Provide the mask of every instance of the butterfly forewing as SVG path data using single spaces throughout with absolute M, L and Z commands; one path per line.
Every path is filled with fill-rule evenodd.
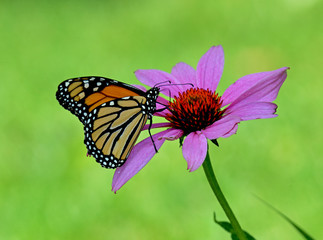
M 56 94 L 56 98 L 63 107 L 71 112 L 78 117 L 83 124 L 86 118 L 87 120 L 87 114 L 97 107 L 106 102 L 119 98 L 130 96 L 137 96 L 144 95 L 144 92 L 130 85 L 107 78 L 101 77 L 82 77 L 76 78 L 69 79 L 63 82 L 59 85 L 58 90 Z
M 87 145 L 88 154 L 94 156 L 96 160 L 102 167 L 109 168 L 115 168 L 120 166 L 126 161 L 140 133 L 149 118 L 151 120 L 153 114 L 156 110 L 156 100 L 159 93 L 159 88 L 153 88 L 145 92 L 130 85 L 106 78 L 100 77 L 82 77 L 66 80 L 60 84 L 57 91 L 56 96 L 60 104 L 79 118 L 84 125 L 85 138 L 83 142 Z

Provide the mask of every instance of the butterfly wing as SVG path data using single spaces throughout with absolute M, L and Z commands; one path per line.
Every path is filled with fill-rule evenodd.
M 102 104 L 109 101 L 129 96 L 141 96 L 146 93 L 130 85 L 107 78 L 101 77 L 90 77 L 84 77 L 68 79 L 60 84 L 56 93 L 56 97 L 59 102 L 64 108 L 68 110 L 79 118 L 82 123 L 86 120 L 89 113 Z
M 120 166 L 125 162 L 148 118 L 148 115 L 143 113 L 142 108 L 146 102 L 146 98 L 142 96 L 135 96 L 133 97 L 128 97 L 111 101 L 103 104 L 93 110 L 84 126 L 85 136 L 84 144 L 85 142 L 89 154 L 95 157 L 96 161 L 101 164 L 102 167 L 109 168 L 115 168 Z

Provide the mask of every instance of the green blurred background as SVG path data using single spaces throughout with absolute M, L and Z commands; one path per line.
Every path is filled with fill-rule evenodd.
M 217 211 L 218 219 L 227 220 L 211 192 L 202 169 L 189 174 L 177 142 L 167 142 L 151 162 L 116 194 L 111 193 L 112 170 L 104 170 L 91 158 L 86 157 L 82 126 L 77 119 L 59 105 L 54 97 L 58 84 L 67 78 L 88 75 L 101 75 L 129 83 L 138 83 L 133 73 L 137 69 L 160 69 L 169 72 L 177 62 L 184 61 L 195 67 L 200 57 L 213 45 L 222 44 L 225 52 L 225 68 L 219 88 L 219 94 L 238 78 L 251 73 L 272 70 L 289 65 L 288 77 L 278 96 L 278 118 L 245 122 L 241 123 L 237 134 L 227 139 L 219 139 L 220 148 L 210 147 L 212 161 L 221 186 L 243 227 L 258 239 L 302 239 L 288 223 L 254 197 L 254 193 L 277 207 L 316 238 L 323 239 L 322 220 L 323 213 L 322 102 L 323 2 L 318 0 L 230 1 L 170 1 L 82 1 L 69 0 L 65 1 L 0 1 L 0 67 L 1 71 L 0 164 L 0 239 L 189 239 L 229 239 L 229 235 L 212 222 L 213 211 Z

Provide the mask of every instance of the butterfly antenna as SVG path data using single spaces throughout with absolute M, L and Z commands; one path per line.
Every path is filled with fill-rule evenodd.
M 158 86 L 159 88 L 165 86 L 171 86 L 186 85 L 191 85 L 191 87 L 194 87 L 194 84 L 190 83 L 177 83 L 177 84 L 169 82 L 169 84 L 162 84 L 163 83 L 165 82 L 162 82 L 160 83 L 158 83 L 163 85 L 161 85 Z
M 171 84 L 171 81 L 169 80 L 167 81 L 160 82 L 154 85 L 154 87 L 160 87 L 160 83 L 161 85 L 165 83 Z

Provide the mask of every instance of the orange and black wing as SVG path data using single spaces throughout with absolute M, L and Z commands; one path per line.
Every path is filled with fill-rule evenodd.
M 102 104 L 116 99 L 131 96 L 142 96 L 146 94 L 139 89 L 127 84 L 110 79 L 102 77 L 91 77 L 84 77 L 68 79 L 60 84 L 56 93 L 56 97 L 59 102 L 63 107 L 71 112 L 79 118 L 82 123 L 86 120 L 89 113 Z
M 126 160 L 149 116 L 142 111 L 142 107 L 146 102 L 146 98 L 142 96 L 137 96 L 133 97 L 127 97 L 110 101 L 101 105 L 93 110 L 90 115 L 84 126 L 85 136 L 84 144 L 85 142 L 89 154 L 92 155 L 101 166 L 107 168 L 115 168 L 121 166 Z

